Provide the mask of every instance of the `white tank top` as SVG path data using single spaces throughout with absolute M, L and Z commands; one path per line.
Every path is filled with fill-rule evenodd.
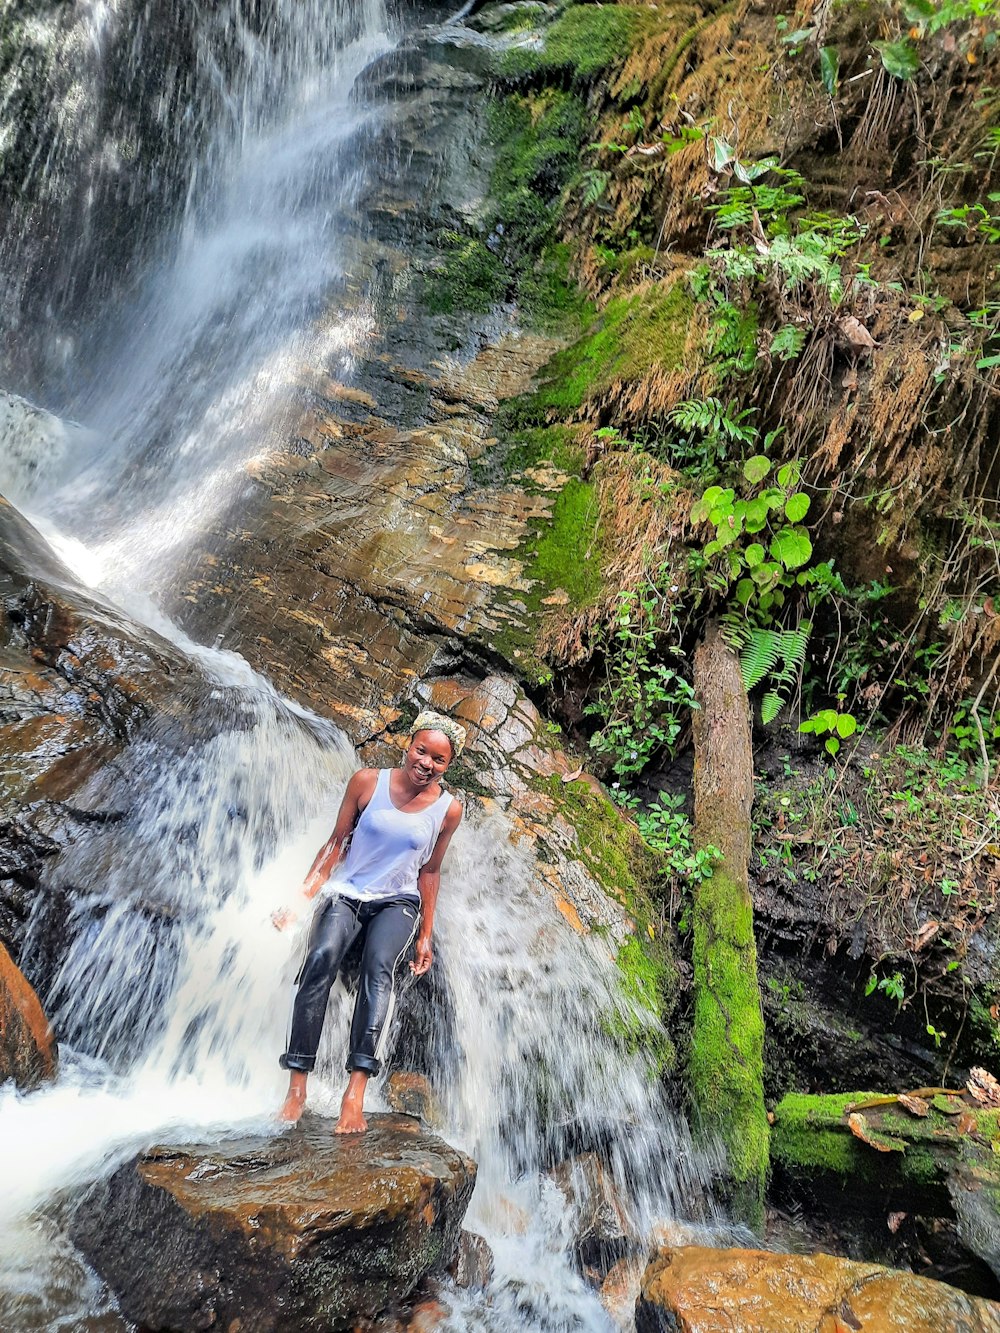
M 446 791 L 430 806 L 415 812 L 400 811 L 393 803 L 389 791 L 390 770 L 380 770 L 372 798 L 362 812 L 354 829 L 346 856 L 328 881 L 328 891 L 363 901 L 403 896 L 419 899 L 417 877 L 420 869 L 431 856 L 453 796 Z

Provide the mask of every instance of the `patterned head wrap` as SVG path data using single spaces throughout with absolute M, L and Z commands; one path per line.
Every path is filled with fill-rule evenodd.
M 466 729 L 453 719 L 440 713 L 430 710 L 425 710 L 418 715 L 412 727 L 411 736 L 421 731 L 432 730 L 442 732 L 448 739 L 452 748 L 452 757 L 456 758 L 461 754 L 466 738 Z

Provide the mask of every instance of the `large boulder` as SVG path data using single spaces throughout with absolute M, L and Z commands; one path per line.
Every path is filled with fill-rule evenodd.
M 228 1139 L 220 1143 L 155 1149 L 139 1156 L 90 1189 L 77 1206 L 71 1227 L 74 1240 L 118 1295 L 124 1315 L 148 1329 L 182 1333 L 214 1327 L 266 1333 L 330 1333 L 400 1306 L 426 1275 L 443 1271 L 456 1257 L 463 1218 L 475 1181 L 476 1163 L 404 1115 L 373 1115 L 364 1137 L 336 1137 L 329 1120 L 307 1115 L 293 1132 Z
M 34 990 L 11 959 L 6 949 L 0 943 L 0 1084 L 12 1079 L 19 1088 L 30 1089 L 55 1075 L 57 1061 L 57 1048 L 53 1033 Z
M 850 1329 L 867 1333 L 998 1333 L 1000 1329 L 1000 1306 L 938 1282 L 871 1264 L 855 1262 L 824 1254 L 796 1255 L 737 1249 L 723 1250 L 697 1246 L 661 1249 L 646 1269 L 636 1310 L 636 1333 L 732 1333 L 843 1333 Z

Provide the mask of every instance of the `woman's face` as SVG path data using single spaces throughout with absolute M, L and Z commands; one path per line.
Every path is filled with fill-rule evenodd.
M 415 734 L 404 757 L 404 766 L 415 785 L 423 787 L 441 777 L 447 769 L 452 757 L 451 741 L 442 732 L 435 730 L 424 730 Z

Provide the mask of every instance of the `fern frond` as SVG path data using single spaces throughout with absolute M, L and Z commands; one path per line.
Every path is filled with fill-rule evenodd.
M 748 639 L 740 654 L 740 666 L 745 689 L 749 692 L 770 675 L 781 658 L 782 650 L 782 633 L 779 631 L 754 627 L 750 632 Z

